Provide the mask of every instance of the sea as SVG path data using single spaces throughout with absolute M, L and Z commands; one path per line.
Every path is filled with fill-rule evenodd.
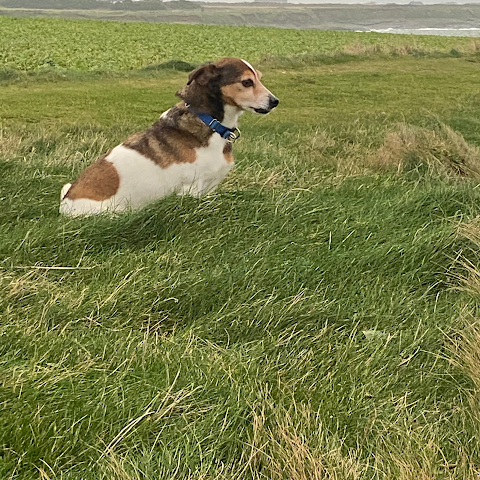
M 383 29 L 373 29 L 367 30 L 371 32 L 385 33 L 404 34 L 427 35 L 449 36 L 470 37 L 480 37 L 480 28 L 411 28 L 413 29 L 405 28 L 387 28 Z

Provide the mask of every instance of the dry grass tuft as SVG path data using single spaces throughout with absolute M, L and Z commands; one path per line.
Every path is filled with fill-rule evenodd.
M 383 48 L 380 44 L 368 45 L 364 44 L 357 41 L 346 45 L 343 49 L 343 53 L 350 55 L 370 55 L 383 52 Z
M 22 143 L 22 139 L 21 135 L 2 128 L 0 128 L 0 158 L 7 160 L 17 155 Z
M 458 259 L 457 263 L 463 273 L 456 275 L 456 279 L 459 284 L 458 288 L 467 292 L 474 297 L 480 296 L 480 270 L 477 265 L 463 256 Z M 472 242 L 474 249 L 478 249 L 480 246 L 480 217 L 476 217 L 476 218 L 468 222 L 460 224 L 457 231 L 458 235 L 468 239 Z
M 448 339 L 447 348 L 450 354 L 450 362 L 458 368 L 469 378 L 471 383 L 466 394 L 467 399 L 465 409 L 469 419 L 468 423 L 472 425 L 477 438 L 480 434 L 480 318 L 477 317 L 465 306 L 458 320 L 458 325 L 454 333 Z M 462 256 L 455 262 L 462 269 L 463 273 L 456 276 L 455 280 L 459 283 L 459 289 L 465 291 L 475 299 L 480 298 L 480 268 L 473 262 Z M 458 228 L 458 234 L 471 241 L 476 251 L 480 246 L 480 216 L 469 222 L 460 224 Z M 480 479 L 480 473 L 477 465 L 473 465 L 473 459 L 465 458 L 462 468 L 471 474 L 462 478 Z
M 480 434 L 480 319 L 474 317 L 468 313 L 464 313 L 460 319 L 460 327 L 456 334 L 450 338 L 448 348 L 451 355 L 451 362 L 462 370 L 470 379 L 472 383 L 472 387 L 468 393 L 468 413 L 471 418 L 471 424 L 475 427 L 477 439 Z M 473 478 L 480 478 L 480 472 L 477 471 L 477 476 Z
M 452 354 L 452 361 L 464 371 L 472 381 L 474 386 L 471 397 L 472 403 L 480 426 L 480 320 L 468 314 L 463 314 L 460 320 L 461 328 L 454 338 L 451 339 L 449 349 Z
M 57 124 L 52 126 L 36 126 L 24 131 L 20 130 L 15 131 L 0 128 L 0 159 L 8 161 L 15 159 L 20 159 L 28 165 L 40 164 L 45 167 L 64 166 L 76 166 L 83 163 L 87 164 L 108 150 L 109 146 L 113 143 L 108 132 L 101 131 L 91 127 L 66 130 Z
M 471 43 L 471 50 L 475 53 L 479 52 L 480 50 L 480 41 L 477 39 L 473 39 Z
M 458 230 L 459 235 L 463 236 L 472 242 L 476 247 L 480 247 L 480 217 L 476 217 L 476 218 L 468 222 L 460 224 Z
M 343 441 L 325 430 L 319 417 L 308 404 L 293 404 L 292 408 L 287 409 L 274 404 L 273 399 L 267 397 L 262 404 L 252 408 L 253 437 L 250 443 L 250 455 L 247 461 L 248 468 L 252 474 L 253 478 L 268 478 L 272 480 L 288 480 L 358 479 L 364 471 L 365 466 L 358 458 L 357 450 L 352 450 L 347 454 L 343 453 L 344 448 Z
M 100 478 L 112 480 L 139 480 L 142 478 L 140 472 L 136 471 L 132 471 L 132 462 L 129 462 L 128 459 L 123 458 L 112 451 L 101 464 L 100 470 L 101 474 Z
M 456 132 L 445 124 L 441 124 L 434 130 L 423 128 L 401 123 L 396 130 L 387 133 L 383 144 L 378 150 L 371 161 L 372 167 L 388 171 L 395 170 L 399 173 L 416 169 L 426 170 L 431 173 L 449 177 L 467 177 L 480 179 L 480 149 L 469 144 L 460 133 Z

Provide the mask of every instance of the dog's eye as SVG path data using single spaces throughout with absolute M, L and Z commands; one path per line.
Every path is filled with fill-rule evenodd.
M 241 82 L 243 86 L 247 88 L 249 87 L 253 87 L 254 85 L 254 83 L 252 79 L 246 79 Z

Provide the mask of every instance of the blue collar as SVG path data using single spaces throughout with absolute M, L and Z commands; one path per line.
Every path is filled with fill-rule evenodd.
M 237 128 L 229 128 L 220 123 L 217 119 L 207 114 L 203 113 L 198 113 L 191 109 L 189 105 L 185 104 L 189 111 L 195 115 L 212 130 L 217 133 L 229 143 L 233 143 L 239 138 L 241 131 Z

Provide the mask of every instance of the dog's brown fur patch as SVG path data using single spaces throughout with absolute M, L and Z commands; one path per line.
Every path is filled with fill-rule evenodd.
M 134 150 L 153 161 L 161 167 L 166 168 L 175 163 L 193 163 L 196 159 L 195 149 L 207 146 L 213 131 L 190 113 L 182 102 L 171 109 L 165 117 L 159 120 L 151 127 L 145 131 L 131 135 L 123 144 L 127 148 Z
M 64 197 L 72 200 L 84 198 L 99 201 L 104 201 L 116 194 L 119 188 L 120 183 L 120 179 L 117 171 L 113 164 L 106 159 L 107 153 L 88 167 L 72 185 Z
M 221 89 L 224 100 L 226 104 L 239 108 L 240 108 L 238 104 L 234 99 L 235 98 L 235 94 L 238 94 L 239 90 L 238 86 L 235 84 L 228 84 L 230 85 L 223 86 Z
M 223 150 L 223 154 L 225 159 L 228 163 L 232 163 L 234 160 L 234 158 L 232 152 L 232 144 L 230 143 L 226 143 L 224 148 Z

